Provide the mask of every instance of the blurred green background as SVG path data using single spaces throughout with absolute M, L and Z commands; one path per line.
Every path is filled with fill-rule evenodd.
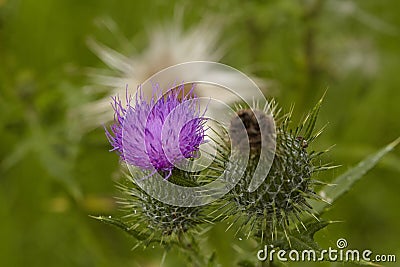
M 120 174 L 117 155 L 108 152 L 110 147 L 101 127 L 82 135 L 74 119 L 68 116 L 69 111 L 93 99 L 81 89 L 90 82 L 86 74 L 86 67 L 105 67 L 103 63 L 88 49 L 85 40 L 90 36 L 106 41 L 113 40 L 96 26 L 96 20 L 106 17 L 113 19 L 139 50 L 147 46 L 145 30 L 155 24 L 170 21 L 177 7 L 184 10 L 183 22 L 185 27 L 193 25 L 206 14 L 221 18 L 225 23 L 220 42 L 228 41 L 230 47 L 221 62 L 249 72 L 269 81 L 268 96 L 273 96 L 287 109 L 295 102 L 295 117 L 300 118 L 321 96 L 328 89 L 319 120 L 320 126 L 330 123 L 314 148 L 336 146 L 325 159 L 343 166 L 333 171 L 319 174 L 318 179 L 328 181 L 400 135 L 400 15 L 400 2 L 384 0 L 337 1 L 333 0 L 211 1 L 108 1 L 104 0 L 66 1 L 0 0 L 0 266 L 158 266 L 163 253 L 159 247 L 130 251 L 136 242 L 119 231 L 92 219 L 87 215 L 112 214 L 118 211 L 113 199 L 117 192 L 114 181 Z M 338 238 L 346 238 L 351 248 L 370 249 L 377 253 L 396 254 L 400 261 L 400 192 L 400 152 L 398 148 L 387 156 L 323 217 L 341 221 L 318 233 L 317 240 L 323 247 L 334 246 Z M 226 225 L 216 225 L 210 232 L 206 250 L 216 250 L 219 264 L 232 267 L 240 254 L 234 249 L 244 244 L 231 231 L 225 232 Z M 182 257 L 172 250 L 166 257 L 166 266 L 186 266 Z M 331 266 L 330 262 L 315 266 Z

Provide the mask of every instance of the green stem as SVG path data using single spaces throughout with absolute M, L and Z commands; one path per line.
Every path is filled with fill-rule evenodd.
M 314 90 L 318 88 L 318 79 L 320 75 L 321 71 L 321 67 L 317 60 L 316 53 L 317 47 L 316 40 L 316 36 L 318 33 L 317 25 L 319 16 L 321 12 L 322 8 L 324 2 L 320 0 L 315 0 L 310 6 L 306 6 L 304 12 L 303 19 L 305 26 L 303 46 L 303 50 L 305 62 L 305 80 L 303 85 L 303 89 L 301 95 L 301 99 L 300 106 L 307 106 L 310 101 L 314 101 L 314 99 L 310 98 L 311 94 Z

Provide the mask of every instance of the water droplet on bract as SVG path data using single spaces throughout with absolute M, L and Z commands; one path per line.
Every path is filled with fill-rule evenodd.
M 240 242 L 241 240 L 242 242 L 242 238 L 238 238 Z
M 111 219 L 111 216 L 109 216 L 107 217 Z
M 152 248 L 154 249 L 155 247 L 153 244 Z

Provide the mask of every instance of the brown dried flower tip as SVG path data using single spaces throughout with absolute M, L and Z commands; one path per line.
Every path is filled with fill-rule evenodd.
M 233 148 L 237 148 L 241 150 L 246 149 L 247 143 L 247 138 L 251 151 L 258 151 L 261 149 L 261 145 L 266 146 L 272 140 L 274 132 L 274 124 L 272 116 L 268 115 L 264 112 L 259 110 L 243 109 L 237 112 L 237 116 L 232 119 L 229 131 L 230 131 L 230 136 Z M 246 130 L 246 134 L 243 133 L 242 128 L 242 123 Z M 263 137 L 261 133 L 265 134 Z

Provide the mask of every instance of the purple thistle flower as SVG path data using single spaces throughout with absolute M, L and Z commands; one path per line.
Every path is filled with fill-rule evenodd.
M 113 107 L 115 112 L 114 119 L 114 123 L 106 133 L 108 139 L 114 150 L 117 150 L 122 160 L 128 164 L 136 166 L 143 170 L 165 171 L 169 172 L 166 179 L 170 176 L 175 164 L 180 162 L 185 159 L 195 157 L 201 143 L 203 143 L 205 135 L 203 126 L 206 119 L 200 114 L 199 107 L 199 100 L 193 93 L 193 88 L 186 96 L 184 93 L 184 85 L 180 85 L 178 89 L 168 91 L 164 96 L 161 90 L 155 85 L 151 100 L 147 102 L 142 95 L 142 91 L 138 90 L 134 105 L 131 105 L 131 100 L 127 100 L 126 107 L 122 105 L 121 100 L 117 97 L 113 97 Z

